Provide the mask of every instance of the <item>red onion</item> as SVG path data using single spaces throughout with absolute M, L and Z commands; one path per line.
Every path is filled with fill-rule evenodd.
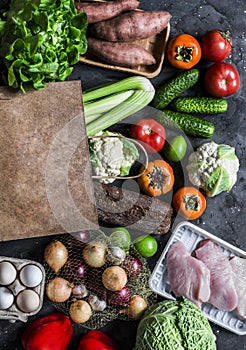
M 82 279 L 85 278 L 86 274 L 86 266 L 82 263 L 80 262 L 76 262 L 74 268 L 75 272 L 78 277 Z
M 89 236 L 89 232 L 83 231 L 79 232 L 77 232 L 73 234 L 73 237 L 83 243 L 87 243 L 89 239 L 90 235 Z
M 109 292 L 108 295 L 108 303 L 109 305 L 118 306 L 127 306 L 130 300 L 130 288 L 127 286 L 125 286 L 125 287 L 118 291 L 114 292 Z
M 107 291 L 102 282 L 102 275 L 103 271 L 102 269 L 92 268 L 88 268 L 87 270 L 86 285 L 90 292 L 97 294 L 101 299 L 106 300 L 107 296 Z
M 68 279 L 73 281 L 77 279 L 81 280 L 85 279 L 87 272 L 87 268 L 85 264 L 81 261 L 77 259 L 74 260 L 70 259 L 66 264 L 63 269 L 62 274 Z
M 128 277 L 128 279 L 135 279 L 140 273 L 142 269 L 142 263 L 140 259 L 135 256 L 131 255 L 128 255 L 120 266 L 125 270 Z

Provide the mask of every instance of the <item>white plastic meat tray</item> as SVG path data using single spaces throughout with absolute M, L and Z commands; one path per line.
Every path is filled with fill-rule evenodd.
M 215 236 L 193 224 L 185 221 L 178 224 L 174 229 L 171 236 L 156 265 L 151 275 L 149 283 L 150 283 L 150 288 L 158 294 L 168 299 L 176 300 L 172 291 L 168 279 L 165 256 L 170 246 L 177 241 L 182 241 L 190 253 L 195 249 L 199 241 L 206 239 L 210 239 L 219 245 L 222 249 L 224 253 L 228 258 L 235 255 L 246 259 L 246 252 L 238 248 Z M 220 310 L 208 303 L 202 303 L 202 310 L 208 319 L 224 328 L 229 330 L 239 335 L 246 335 L 246 320 L 239 319 L 235 313 L 226 311 Z

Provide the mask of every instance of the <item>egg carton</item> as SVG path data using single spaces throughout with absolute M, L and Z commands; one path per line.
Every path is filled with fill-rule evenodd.
M 0 320 L 9 320 L 10 322 L 14 322 L 18 320 L 26 323 L 29 317 L 38 313 L 42 307 L 43 303 L 45 283 L 45 271 L 43 266 L 39 263 L 35 261 L 25 259 L 21 259 L 9 257 L 0 256 L 0 262 L 9 262 L 15 267 L 16 271 L 16 276 L 14 280 L 10 284 L 0 283 L 0 288 L 5 287 L 13 294 L 14 300 L 11 306 L 5 309 L 0 309 Z M 35 296 L 37 300 L 39 299 L 38 307 L 33 310 L 29 312 L 24 311 L 19 308 L 17 304 L 17 300 L 18 294 L 26 290 L 27 291 L 32 291 L 36 293 Z M 41 272 L 41 276 L 40 283 L 35 286 L 26 286 L 23 282 L 24 278 L 22 276 L 22 281 L 20 274 L 23 267 L 31 265 L 39 268 Z M 29 298 L 28 302 L 30 302 L 30 293 Z
M 215 236 L 193 224 L 185 221 L 180 223 L 174 228 L 171 236 L 152 272 L 149 283 L 151 289 L 158 294 L 168 299 L 175 300 L 175 297 L 172 291 L 168 278 L 166 262 L 166 255 L 171 245 L 178 241 L 182 241 L 182 242 L 190 253 L 194 251 L 200 241 L 206 239 L 210 239 L 219 245 L 224 253 L 229 258 L 235 255 L 246 259 L 246 252 L 238 248 Z M 203 303 L 201 308 L 208 319 L 218 325 L 239 335 L 246 335 L 246 320 L 243 320 L 237 317 L 236 313 L 217 309 L 209 303 Z

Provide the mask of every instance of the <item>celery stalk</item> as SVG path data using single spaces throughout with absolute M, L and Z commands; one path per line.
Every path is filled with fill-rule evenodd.
M 134 93 L 134 90 L 129 90 L 111 95 L 110 95 L 102 99 L 97 100 L 93 102 L 88 102 L 84 104 L 84 111 L 85 115 L 86 123 L 89 123 L 98 118 L 98 116 L 106 112 L 115 107 L 124 101 Z
M 136 90 L 133 95 L 123 102 L 117 106 L 111 109 L 110 111 L 103 114 L 97 119 L 88 124 L 86 124 L 87 134 L 89 136 L 95 135 L 98 132 L 106 129 L 112 125 L 115 124 L 130 115 L 135 113 L 141 109 L 150 102 L 150 96 L 149 92 L 142 90 Z
M 94 135 L 99 132 L 106 129 L 112 125 L 133 114 L 140 110 L 150 103 L 153 98 L 154 98 L 155 90 L 152 84 L 147 78 L 140 76 L 136 76 L 128 78 L 109 85 L 86 91 L 83 96 L 87 133 L 88 137 Z
M 151 83 L 147 78 L 140 76 L 134 76 L 132 77 L 126 78 L 111 84 L 102 86 L 98 88 L 92 89 L 84 92 L 83 95 L 83 102 L 85 103 L 89 101 L 93 101 L 99 98 L 117 93 L 128 90 L 140 90 L 153 91 L 154 89 Z

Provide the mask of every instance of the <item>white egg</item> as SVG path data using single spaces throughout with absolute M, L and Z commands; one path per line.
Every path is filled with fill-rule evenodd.
M 15 278 L 16 280 L 17 273 L 16 269 L 13 264 L 7 261 L 1 261 L 0 264 L 0 284 L 3 285 L 9 285 L 14 282 Z
M 36 265 L 32 264 L 28 264 L 23 267 L 20 272 L 20 279 L 23 284 L 28 287 L 32 288 L 38 286 L 41 282 L 43 278 L 43 275 L 41 269 Z
M 12 293 L 8 288 L 4 287 L 0 287 L 0 310 L 4 310 L 7 309 L 12 305 L 14 301 L 14 297 Z
M 37 310 L 40 304 L 40 299 L 38 294 L 34 291 L 29 289 L 25 289 L 18 294 L 16 299 L 16 303 L 19 309 L 24 312 L 29 313 L 34 311 Z

